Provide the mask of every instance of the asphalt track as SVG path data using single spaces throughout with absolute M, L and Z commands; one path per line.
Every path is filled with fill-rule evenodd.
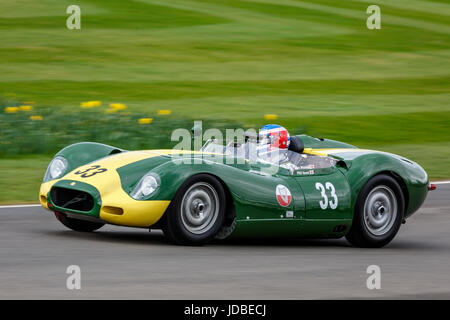
M 227 243 L 215 243 L 202 247 L 181 247 L 168 244 L 160 232 L 149 232 L 145 230 L 107 226 L 94 233 L 88 234 L 67 230 L 48 212 L 39 207 L 9 208 L 0 208 L 0 299 L 93 299 L 305 299 L 392 298 L 415 299 L 450 299 L 450 184 L 443 184 L 430 194 L 425 204 L 401 229 L 396 239 L 388 246 L 382 249 L 361 249 L 350 247 L 345 240 L 313 240 L 254 241 L 244 240 Z M 81 269 L 81 290 L 68 290 L 66 286 L 66 270 L 69 265 L 78 265 Z M 367 267 L 374 264 L 381 268 L 381 290 L 370 290 L 366 288 Z

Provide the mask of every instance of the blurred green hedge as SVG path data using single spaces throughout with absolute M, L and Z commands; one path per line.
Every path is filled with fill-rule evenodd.
M 179 142 L 171 142 L 171 135 L 173 130 L 179 128 L 191 129 L 194 125 L 194 119 L 183 119 L 177 118 L 172 115 L 158 115 L 152 116 L 140 113 L 133 113 L 123 110 L 112 113 L 105 113 L 105 108 L 79 109 L 69 112 L 61 112 L 55 108 L 33 108 L 30 112 L 21 110 L 6 112 L 3 106 L 0 115 L 0 155 L 53 154 L 62 148 L 70 144 L 83 141 L 99 142 L 130 150 L 147 149 L 171 148 Z M 224 132 L 226 128 L 242 128 L 244 124 L 233 121 L 221 120 L 205 120 L 203 124 L 203 129 L 216 128 Z M 139 124 L 141 118 L 151 118 L 151 123 Z

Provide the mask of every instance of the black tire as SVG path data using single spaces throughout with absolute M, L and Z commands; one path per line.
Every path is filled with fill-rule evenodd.
M 395 236 L 399 229 L 403 219 L 405 208 L 405 202 L 403 193 L 400 186 L 394 178 L 385 174 L 380 174 L 370 179 L 360 192 L 356 203 L 352 226 L 346 236 L 346 238 L 353 246 L 360 247 L 380 248 L 388 244 Z M 383 214 L 385 214 L 384 218 L 388 219 L 384 227 L 376 228 L 378 223 L 383 220 Z M 383 200 L 377 202 L 380 198 Z M 396 199 L 391 201 L 388 199 Z
M 184 245 L 202 245 L 212 240 L 224 223 L 226 202 L 226 197 L 225 192 L 220 182 L 212 176 L 207 174 L 199 174 L 188 178 L 179 189 L 173 199 L 163 218 L 162 225 L 162 229 L 166 237 L 175 244 Z M 210 220 L 202 230 L 201 226 L 196 227 L 189 225 L 190 219 L 196 214 L 202 214 L 203 210 L 201 208 L 202 204 L 206 213 L 205 217 L 211 216 Z M 196 200 L 200 199 L 200 195 L 206 197 L 211 196 L 211 202 L 209 205 L 207 199 L 203 202 L 195 203 Z M 182 210 L 183 202 L 185 207 L 188 206 L 192 210 Z M 192 207 L 195 205 L 200 206 L 200 209 Z M 194 197 L 196 190 L 198 197 Z M 211 204 L 214 200 L 214 206 Z M 198 228 L 198 230 L 193 229 Z
M 97 230 L 103 226 L 104 226 L 104 223 L 100 223 L 82 220 L 70 218 L 61 213 L 55 211 L 55 215 L 58 220 L 66 227 L 75 231 L 84 232 L 91 232 Z

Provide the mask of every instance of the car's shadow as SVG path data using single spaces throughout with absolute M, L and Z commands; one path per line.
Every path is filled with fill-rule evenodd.
M 168 241 L 160 230 L 153 230 L 149 232 L 143 229 L 136 229 L 130 228 L 119 230 L 101 230 L 94 232 L 87 233 L 68 230 L 54 231 L 46 231 L 45 233 L 50 236 L 83 241 L 99 241 L 103 242 L 152 246 L 150 245 L 161 245 L 174 246 Z M 359 248 L 353 248 L 344 238 L 336 239 L 313 239 L 291 238 L 233 238 L 224 240 L 214 240 L 206 245 L 208 247 L 212 246 L 225 247 L 240 247 L 244 246 L 257 247 L 285 247 L 318 248 L 351 248 L 355 250 Z M 434 243 L 427 243 L 411 240 L 394 239 L 389 245 L 382 249 L 419 250 L 440 250 L 444 249 L 442 244 L 438 246 Z M 450 248 L 449 246 L 444 245 L 444 247 Z M 378 249 L 368 249 L 371 250 L 380 250 Z
M 50 235 L 50 236 L 83 241 L 98 241 L 112 243 L 123 243 L 141 245 L 139 244 L 146 245 L 157 244 L 159 245 L 170 244 L 161 232 L 150 232 L 142 230 L 112 231 L 108 230 L 108 231 L 80 232 L 69 230 L 58 231 L 47 231 L 46 234 Z
M 91 232 L 90 233 L 67 230 L 61 231 L 47 231 L 46 234 L 55 237 L 62 237 L 66 239 L 109 242 L 110 243 L 122 243 L 141 245 L 173 245 L 165 237 L 161 231 L 157 230 L 153 230 L 150 232 L 142 230 L 128 230 L 120 231 L 110 230 Z M 351 247 L 344 239 L 309 239 L 287 238 L 235 238 L 237 239 L 214 240 L 207 244 L 207 246 L 233 247 L 236 246 L 263 246 L 296 247 Z

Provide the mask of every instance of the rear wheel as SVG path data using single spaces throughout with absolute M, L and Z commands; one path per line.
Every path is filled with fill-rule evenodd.
M 180 188 L 171 203 L 168 210 L 165 215 L 163 225 L 163 232 L 170 240 L 177 244 L 186 245 L 201 245 L 211 240 L 216 234 L 224 222 L 225 212 L 225 193 L 221 184 L 216 178 L 206 174 L 199 174 L 188 179 Z
M 59 212 L 55 212 L 55 215 L 58 220 L 65 226 L 75 231 L 86 232 L 91 232 L 96 230 L 104 226 L 104 223 L 100 223 L 82 220 L 70 218 Z
M 403 193 L 397 181 L 389 175 L 382 174 L 374 177 L 368 181 L 359 194 L 355 207 L 355 211 L 352 226 L 346 237 L 352 245 L 360 247 L 382 247 L 388 244 L 392 240 L 399 230 L 403 216 L 405 206 Z

